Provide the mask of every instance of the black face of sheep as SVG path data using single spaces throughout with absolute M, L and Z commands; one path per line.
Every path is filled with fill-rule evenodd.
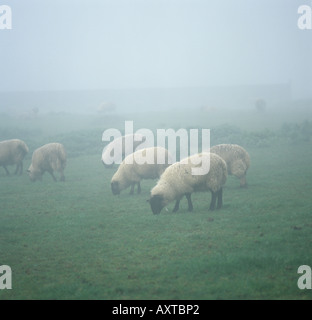
M 159 214 L 164 206 L 163 201 L 163 196 L 159 195 L 155 195 L 150 198 L 149 201 L 153 214 Z
M 119 185 L 117 181 L 115 181 L 111 183 L 111 186 L 112 192 L 114 195 L 118 195 L 120 194 Z
M 41 181 L 42 180 L 42 176 L 36 176 L 32 171 L 28 169 L 27 172 L 31 181 L 34 182 L 38 179 L 39 180 Z

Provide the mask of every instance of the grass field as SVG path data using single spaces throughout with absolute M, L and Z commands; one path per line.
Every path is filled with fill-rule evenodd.
M 25 172 L 20 176 L 6 176 L 4 170 L 0 167 L 0 265 L 9 265 L 12 270 L 12 290 L 0 290 L 0 299 L 208 299 L 312 299 L 312 290 L 299 290 L 297 284 L 299 276 L 297 270 L 300 265 L 312 265 L 312 169 L 312 124 L 306 116 L 257 115 L 247 112 L 239 117 L 229 114 L 180 116 L 158 114 L 150 115 L 149 120 L 141 115 L 124 115 L 103 117 L 61 114 L 41 115 L 36 119 L 22 120 L 2 115 L 0 121 L 0 139 L 22 138 L 31 149 L 24 162 L 24 169 L 28 168 L 33 150 L 44 143 L 58 141 L 64 144 L 68 154 L 65 183 L 56 182 L 46 173 L 41 182 L 32 183 Z M 124 120 L 133 120 L 136 128 L 186 127 L 211 129 L 211 143 L 239 143 L 247 149 L 251 158 L 251 166 L 247 176 L 248 188 L 240 189 L 238 180 L 230 175 L 224 190 L 224 207 L 220 210 L 208 211 L 211 195 L 207 193 L 192 194 L 194 213 L 187 212 L 187 201 L 183 199 L 178 213 L 172 213 L 174 202 L 158 215 L 153 215 L 148 203 L 149 193 L 157 181 L 142 181 L 142 194 L 129 195 L 129 190 L 123 191 L 120 196 L 113 196 L 110 187 L 110 179 L 116 169 L 105 169 L 100 160 L 103 147 L 102 132 L 109 127 L 123 128 Z

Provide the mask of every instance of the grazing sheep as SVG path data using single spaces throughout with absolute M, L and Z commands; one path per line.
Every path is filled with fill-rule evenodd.
M 228 174 L 233 175 L 240 179 L 240 187 L 246 187 L 247 185 L 246 177 L 247 171 L 250 165 L 250 158 L 248 152 L 242 147 L 238 145 L 234 144 L 220 144 L 210 148 L 210 152 L 217 154 L 224 159 L 227 165 Z
M 16 164 L 16 168 L 15 173 L 21 175 L 23 170 L 23 160 L 25 156 L 28 152 L 29 150 L 27 146 L 24 141 L 17 139 L 12 139 L 10 140 L 1 141 L 0 144 L 0 166 L 3 166 L 8 176 L 9 172 L 6 166 Z
M 118 169 L 111 179 L 111 188 L 114 195 L 120 194 L 121 191 L 131 186 L 130 194 L 133 194 L 135 184 L 139 185 L 137 191 L 139 194 L 141 191 L 140 181 L 143 179 L 155 179 L 160 177 L 161 175 L 170 164 L 172 160 L 172 158 L 167 149 L 160 147 L 152 147 L 150 148 L 146 148 L 139 150 L 134 153 L 127 156 L 120 165 Z M 146 161 L 144 163 L 140 163 L 148 157 L 150 154 L 150 160 Z M 157 162 L 157 157 L 162 157 L 158 160 Z M 164 161 L 160 160 L 163 159 Z
M 172 212 L 176 212 L 179 208 L 180 199 L 185 195 L 188 201 L 188 210 L 192 212 L 193 208 L 191 198 L 191 194 L 194 192 L 211 190 L 212 197 L 209 209 L 214 211 L 217 199 L 217 208 L 222 208 L 222 187 L 225 183 L 227 178 L 227 170 L 225 161 L 217 155 L 212 153 L 203 152 L 199 154 L 194 155 L 174 164 L 167 168 L 160 178 L 156 186 L 151 191 L 151 195 L 149 200 L 152 211 L 155 214 L 159 214 L 163 208 L 170 202 L 176 200 L 176 204 Z M 195 160 L 203 159 L 205 161 L 209 160 L 207 157 L 210 157 L 210 167 L 208 173 L 200 175 L 192 175 L 192 168 L 196 168 L 202 164 L 195 165 Z
M 63 145 L 59 143 L 49 143 L 38 148 L 33 152 L 32 159 L 32 163 L 27 171 L 31 180 L 34 181 L 38 179 L 41 180 L 43 175 L 45 171 L 49 172 L 55 181 L 57 181 L 53 173 L 54 171 L 58 171 L 60 174 L 60 180 L 65 182 L 65 177 L 63 172 L 65 168 L 66 164 L 66 153 Z
M 114 140 L 107 145 L 104 149 L 102 155 L 102 161 L 105 167 L 110 168 L 112 168 L 115 162 L 111 162 L 111 159 L 116 159 L 120 158 L 120 160 L 122 160 L 128 155 L 134 152 L 142 142 L 144 142 L 146 138 L 143 135 L 139 134 L 130 134 L 123 136 Z M 121 154 L 116 154 L 118 153 L 118 149 L 119 149 L 121 150 Z

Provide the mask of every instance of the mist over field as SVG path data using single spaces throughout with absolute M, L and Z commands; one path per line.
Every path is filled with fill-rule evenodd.
M 140 0 L 94 1 L 87 5 L 82 1 L 53 2 L 28 1 L 22 4 L 13 0 L 10 4 L 12 15 L 12 30 L 1 30 L 0 37 L 2 68 L 0 82 L 0 112 L 19 116 L 35 111 L 39 114 L 50 112 L 81 113 L 125 113 L 173 110 L 188 115 L 199 110 L 224 113 L 228 110 L 255 110 L 258 99 L 264 100 L 266 110 L 280 113 L 291 111 L 306 111 L 311 100 L 311 59 L 312 47 L 310 30 L 301 30 L 298 26 L 299 17 L 298 8 L 305 3 L 300 0 L 251 3 L 245 0 L 220 2 L 216 1 L 144 1 Z
M 8 165 L 8 176 L 0 154 L 0 265 L 9 265 L 12 270 L 13 290 L 2 289 L 0 276 L 0 299 L 106 299 L 110 300 L 145 299 L 311 299 L 310 291 L 297 288 L 298 267 L 302 265 L 312 266 L 311 237 L 312 191 L 312 30 L 298 28 L 299 8 L 303 4 L 312 8 L 312 2 L 304 0 L 248 1 L 161 0 L 25 1 L 11 0 L 8 4 L 12 11 L 12 29 L 0 29 L 0 140 L 22 139 L 30 149 L 24 158 L 22 175 L 14 175 L 15 164 Z M 125 121 L 132 121 L 134 130 L 149 129 L 156 137 L 157 129 L 192 130 L 210 129 L 210 144 L 237 144 L 246 149 L 251 158 L 247 176 L 248 188 L 240 188 L 238 179 L 230 173 L 223 189 L 223 207 L 217 210 L 209 210 L 211 192 L 192 193 L 194 211 L 189 213 L 185 197 L 177 213 L 173 213 L 174 201 L 168 204 L 159 215 L 154 215 L 147 200 L 158 179 L 141 180 L 142 193 L 129 194 L 130 187 L 117 196 L 112 194 L 111 179 L 119 167 L 105 168 L 101 160 L 102 151 L 108 142 L 102 140 L 103 131 L 114 128 L 125 134 Z M 63 143 L 66 153 L 65 182 L 53 180 L 48 172 L 44 173 L 41 181 L 31 182 L 26 169 L 31 167 L 33 151 L 50 142 Z M 0 25 L 4 14 L 0 10 Z

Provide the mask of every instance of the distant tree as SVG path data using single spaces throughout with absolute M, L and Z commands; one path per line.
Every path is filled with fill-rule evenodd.
M 32 109 L 32 113 L 36 116 L 37 116 L 39 112 L 39 108 L 37 107 L 33 107 Z
M 213 105 L 204 105 L 200 107 L 200 111 L 203 112 L 214 112 L 218 109 Z

